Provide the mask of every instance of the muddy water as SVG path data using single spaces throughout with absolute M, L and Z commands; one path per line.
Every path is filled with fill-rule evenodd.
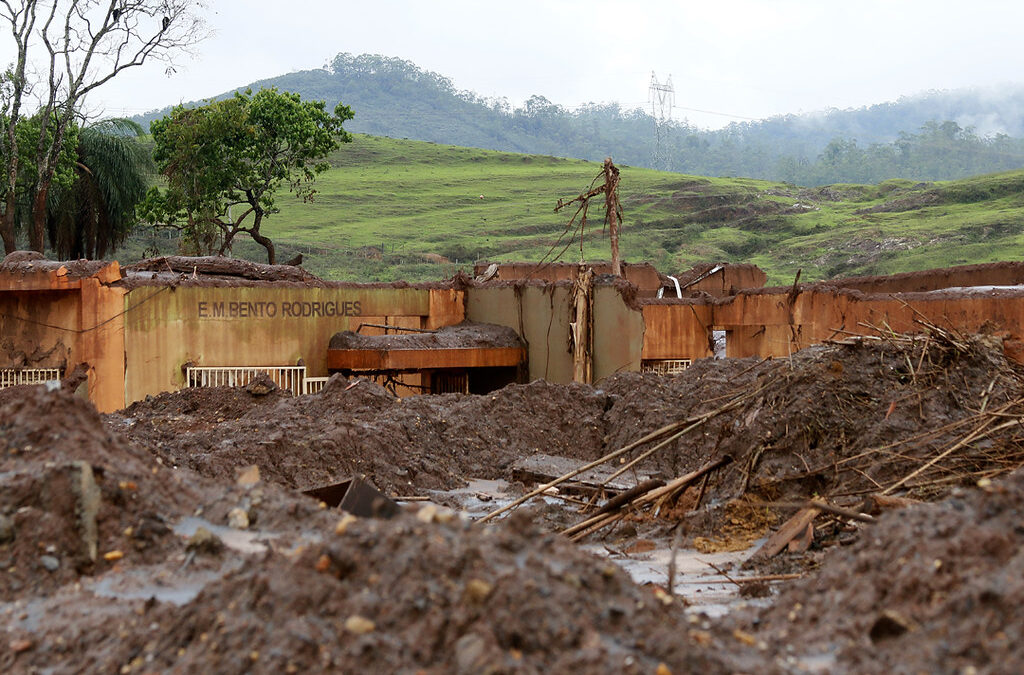
M 739 603 L 750 605 L 768 605 L 772 598 L 754 600 L 741 598 L 738 593 L 738 586 L 713 568 L 718 567 L 734 578 L 743 578 L 741 573 L 728 571 L 737 569 L 763 543 L 763 539 L 754 542 L 746 551 L 704 554 L 694 549 L 677 549 L 674 594 L 685 599 L 694 613 L 702 613 L 715 617 L 723 615 Z M 581 548 L 595 555 L 611 560 L 628 572 L 637 584 L 654 584 L 667 590 L 669 562 L 671 558 L 671 540 L 655 541 L 657 548 L 641 553 L 628 553 L 597 543 L 583 544 Z M 513 501 L 518 495 L 510 492 L 508 483 L 503 480 L 471 479 L 466 487 L 434 493 L 437 502 L 457 503 L 460 510 L 472 519 L 477 519 Z M 544 504 L 566 507 L 567 512 L 572 508 L 556 497 L 543 496 Z

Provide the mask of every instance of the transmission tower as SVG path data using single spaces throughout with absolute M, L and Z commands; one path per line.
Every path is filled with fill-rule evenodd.
M 655 123 L 655 145 L 654 168 L 664 170 L 669 169 L 669 161 L 667 149 L 668 134 L 671 127 L 672 112 L 674 105 L 674 88 L 670 74 L 665 83 L 660 83 L 653 70 L 649 90 L 649 100 L 651 104 L 652 116 Z

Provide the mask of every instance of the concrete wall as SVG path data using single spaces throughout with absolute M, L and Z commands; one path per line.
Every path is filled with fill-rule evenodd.
M 727 357 L 784 356 L 803 348 L 830 339 L 841 339 L 851 334 L 874 334 L 871 326 L 903 332 L 919 332 L 924 329 L 914 320 L 923 318 L 938 326 L 968 333 L 986 331 L 998 334 L 1008 341 L 1019 341 L 1024 334 L 1024 290 L 919 293 L 896 295 L 873 295 L 815 287 L 793 295 L 781 289 L 745 293 L 717 301 L 686 300 L 644 305 L 643 312 L 647 330 L 643 354 L 644 359 L 699 358 L 710 356 L 706 338 L 709 329 L 727 330 Z
M 122 406 L 124 399 L 124 333 L 123 328 L 124 290 L 108 286 L 110 279 L 119 278 L 117 262 L 98 269 L 97 276 L 77 276 L 58 264 L 43 261 L 6 270 L 0 276 L 0 367 L 60 368 L 65 372 L 80 363 L 88 364 L 88 391 L 90 399 L 102 410 L 113 410 Z
M 569 327 L 570 317 L 569 300 L 571 286 L 567 284 L 500 286 L 484 286 L 468 289 L 466 301 L 466 318 L 471 321 L 508 326 L 520 333 L 527 343 L 529 380 L 542 379 L 554 382 L 572 382 L 572 355 L 569 349 Z
M 903 293 L 924 292 L 948 288 L 987 286 L 1008 286 L 1024 284 L 1024 263 L 1016 262 L 999 262 L 983 264 L 968 265 L 883 276 L 855 277 L 830 281 L 824 283 L 840 288 L 861 291 L 865 293 Z
M 644 343 L 645 331 L 644 318 L 642 312 L 627 305 L 618 289 L 612 284 L 597 283 L 594 288 L 593 301 L 593 378 L 595 382 L 618 372 L 640 370 L 642 348 Z
M 508 326 L 518 331 L 528 341 L 529 379 L 543 379 L 554 382 L 572 382 L 573 364 L 569 340 L 572 311 L 570 304 L 571 284 L 546 285 L 500 286 L 483 286 L 469 289 L 467 293 L 467 316 L 469 320 Z M 644 319 L 640 310 L 628 307 L 614 284 L 595 282 L 593 294 L 593 378 L 595 382 L 617 372 L 640 369 L 640 359 L 644 338 Z
M 408 288 L 372 287 L 320 288 L 267 285 L 240 287 L 207 286 L 177 287 L 142 287 L 131 290 L 126 301 L 134 308 L 125 315 L 125 378 L 124 399 L 125 403 L 184 386 L 183 366 L 271 366 L 296 365 L 301 358 L 310 376 L 327 375 L 326 358 L 330 337 L 337 332 L 357 329 L 361 323 L 376 323 L 418 328 L 461 322 L 463 301 L 461 291 Z M 366 328 L 366 334 L 384 331 Z M 439 313 L 434 317 L 429 316 L 432 309 Z

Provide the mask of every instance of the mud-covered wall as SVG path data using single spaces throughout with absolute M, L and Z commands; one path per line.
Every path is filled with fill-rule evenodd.
M 357 329 L 361 323 L 375 323 L 420 328 L 461 322 L 463 301 L 460 291 L 407 288 L 318 288 L 270 285 L 241 287 L 140 287 L 129 292 L 128 303 L 134 307 L 126 316 L 125 403 L 153 394 L 180 388 L 184 383 L 183 366 L 288 366 L 303 362 L 310 377 L 327 375 L 326 357 L 329 340 L 337 332 Z M 380 329 L 363 329 L 369 335 Z
M 618 287 L 613 284 L 596 283 L 594 287 L 593 298 L 593 378 L 596 383 L 603 378 L 621 371 L 640 371 L 641 359 L 645 331 L 643 312 L 627 305 Z
M 79 300 L 77 289 L 70 291 L 46 291 L 0 292 L 0 368 L 58 368 L 65 369 L 80 325 Z
M 696 359 L 712 356 L 709 339 L 712 326 L 711 310 L 708 305 L 688 304 L 653 304 L 643 306 L 642 314 L 646 330 L 643 341 L 642 358 L 656 360 L 686 358 Z
M 907 293 L 924 292 L 949 288 L 988 286 L 1010 286 L 1024 284 L 1024 262 L 998 262 L 985 264 L 970 265 L 903 273 L 887 276 L 855 277 L 824 282 L 835 287 L 860 291 L 871 294 L 882 293 Z
M 920 332 L 922 328 L 918 320 L 925 320 L 939 326 L 969 333 L 984 331 L 997 334 L 1009 341 L 1020 341 L 1024 335 L 1024 290 L 938 292 L 891 295 L 872 295 L 812 287 L 796 294 L 780 289 L 744 294 L 713 301 L 688 300 L 645 305 L 643 311 L 647 329 L 644 346 L 644 358 L 702 358 L 710 355 L 705 336 L 708 330 L 721 329 L 727 332 L 727 355 L 731 357 L 750 357 L 785 356 L 802 348 L 830 339 L 841 339 L 853 334 L 878 334 L 873 327 L 900 332 Z
M 467 290 L 467 316 L 469 320 L 508 326 L 520 333 L 528 343 L 529 378 L 562 383 L 571 382 L 573 377 L 573 363 L 570 345 L 570 327 L 573 311 L 570 305 L 572 285 L 564 284 L 480 286 Z M 640 309 L 629 307 L 615 284 L 596 281 L 593 288 L 593 378 L 595 382 L 609 375 L 626 370 L 639 370 L 644 333 L 644 320 Z
M 548 285 L 507 285 L 481 286 L 468 289 L 466 300 L 466 318 L 471 321 L 489 323 L 511 327 L 527 341 L 529 379 L 543 379 L 554 382 L 572 382 L 572 356 L 569 346 L 570 299 L 571 286 L 567 284 Z
M 705 263 L 696 266 L 676 277 L 684 289 L 684 294 L 688 295 L 694 292 L 704 292 L 717 297 L 732 295 L 742 290 L 760 288 L 764 287 L 767 279 L 766 273 L 755 265 L 744 263 L 723 263 L 715 264 Z M 665 297 L 673 297 L 673 287 L 666 285 Z M 716 267 L 721 268 L 711 274 Z
M 576 278 L 580 267 L 580 263 L 547 263 L 507 262 L 498 264 L 497 274 L 492 278 L 497 281 L 546 281 L 550 282 L 571 281 Z M 642 295 L 653 295 L 661 286 L 661 277 L 656 268 L 649 263 L 632 263 L 622 262 L 621 266 L 624 278 L 637 287 Z M 593 262 L 584 264 L 597 275 L 608 275 L 612 273 L 611 262 Z M 474 265 L 474 276 L 479 276 L 485 273 L 492 262 L 479 262 Z
M 87 364 L 87 384 L 89 397 L 100 410 L 106 412 L 122 407 L 124 399 L 124 291 L 110 287 L 97 278 L 54 278 L 52 273 L 0 279 L 0 368 L 60 368 L 63 375 L 80 363 Z M 42 290 L 51 285 L 63 290 Z

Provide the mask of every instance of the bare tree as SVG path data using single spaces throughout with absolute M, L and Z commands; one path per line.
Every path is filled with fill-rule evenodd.
M 87 95 L 129 68 L 140 66 L 147 61 L 163 61 L 172 71 L 174 59 L 206 36 L 205 22 L 197 12 L 205 5 L 195 0 L 0 0 L 0 17 L 8 24 L 17 44 L 17 62 L 7 74 L 5 109 L 7 128 L 3 150 L 6 164 L 6 209 L 2 224 L 5 249 L 9 252 L 14 248 L 14 188 L 19 170 L 16 125 L 30 96 L 41 125 L 34 150 L 36 175 L 30 198 L 30 247 L 42 252 L 46 227 L 46 202 L 67 132 L 74 122 Z M 42 81 L 30 82 L 26 73 L 28 65 L 38 67 Z

